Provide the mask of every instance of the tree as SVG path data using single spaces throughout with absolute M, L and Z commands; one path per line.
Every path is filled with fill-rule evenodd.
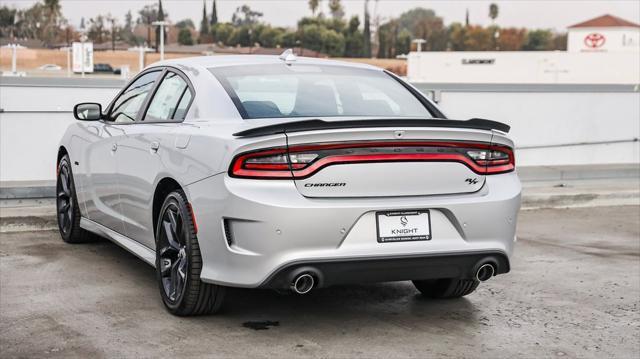
M 211 33 L 213 41 L 226 45 L 228 44 L 228 40 L 234 29 L 233 25 L 226 23 L 218 23 L 215 27 L 211 29 Z
M 237 8 L 232 17 L 232 21 L 233 25 L 238 26 L 243 26 L 247 25 L 250 26 L 254 25 L 258 23 L 260 18 L 264 15 L 262 12 L 255 11 L 251 9 L 248 5 L 243 5 Z
M 344 55 L 345 47 L 345 40 L 344 35 L 335 31 L 327 29 L 322 34 L 322 45 L 323 43 L 322 51 L 330 56 L 336 57 Z
M 206 2 L 207 1 L 203 0 L 203 9 L 201 22 L 200 27 L 200 43 L 203 43 L 204 38 L 206 37 L 209 32 L 209 24 L 207 16 L 206 7 Z
M 181 45 L 192 45 L 194 44 L 191 31 L 191 28 L 187 27 L 182 27 L 184 28 L 180 28 L 180 30 L 178 34 L 178 43 Z
M 528 32 L 526 41 L 522 49 L 529 51 L 541 51 L 548 50 L 552 49 L 552 39 L 553 35 L 551 31 L 547 30 L 533 30 Z
M 463 26 L 462 24 L 458 23 L 452 23 L 448 28 L 447 33 L 448 31 L 448 50 L 459 51 L 464 51 L 465 49 L 464 40 L 465 42 L 466 32 L 469 26 L 467 25 Z
M 365 0 L 364 28 L 363 33 L 363 56 L 367 58 L 371 58 L 371 40 L 370 19 L 370 15 L 368 9 L 368 1 L 370 0 Z
M 118 30 L 116 23 L 117 23 L 117 19 L 113 16 L 110 14 L 108 14 L 105 19 L 106 21 L 110 23 L 111 26 L 111 30 L 110 35 L 111 39 L 112 51 L 115 51 L 116 33 Z
M 106 28 L 105 23 L 106 18 L 102 15 L 97 16 L 89 19 L 89 27 L 87 35 L 93 42 L 98 43 L 104 43 L 104 37 L 107 32 Z
M 150 46 L 151 42 L 151 33 L 152 23 L 158 20 L 158 8 L 156 3 L 152 5 L 148 5 L 144 6 L 140 11 L 139 9 L 139 14 L 138 23 L 146 26 L 147 30 L 147 37 L 146 41 Z
M 176 27 L 180 29 L 186 28 L 195 29 L 195 25 L 191 19 L 187 18 L 179 21 L 176 23 L 175 24 Z
M 498 5 L 494 3 L 491 3 L 489 7 L 489 16 L 491 19 L 493 24 L 495 23 L 495 19 L 498 17 L 499 11 Z
M 11 42 L 15 36 L 16 30 L 16 23 L 17 18 L 16 16 L 18 12 L 16 9 L 13 9 L 3 5 L 0 9 L 0 37 L 8 37 Z
M 502 28 L 500 31 L 500 36 L 498 40 L 498 45 L 501 51 L 517 51 L 521 50 L 526 40 L 527 36 L 527 30 L 523 28 L 520 29 L 516 28 Z
M 120 38 L 127 42 L 128 43 L 134 43 L 133 26 L 133 16 L 130 10 L 125 14 L 124 26 L 120 28 Z
M 349 57 L 363 57 L 363 51 L 364 39 L 362 33 L 359 29 L 360 23 L 358 16 L 353 16 L 350 20 L 347 28 L 344 34 L 345 40 L 345 45 L 344 56 Z
M 212 27 L 216 25 L 218 22 L 217 9 L 216 0 L 213 1 L 212 10 L 210 24 Z
M 60 30 L 60 25 L 66 21 L 62 15 L 61 10 L 61 6 L 58 0 L 44 0 L 44 18 L 43 35 L 42 39 L 48 44 L 50 44 L 55 41 L 58 34 Z
M 342 19 L 344 16 L 344 10 L 342 5 L 341 0 L 329 0 L 329 6 L 330 12 L 333 18 L 336 19 Z
M 464 51 L 489 51 L 493 49 L 493 32 L 489 29 L 484 28 L 480 26 L 470 26 L 466 31 L 466 35 L 464 41 Z
M 561 33 L 557 34 L 554 34 L 552 41 L 552 50 L 561 51 L 566 51 L 567 49 L 567 33 Z
M 165 19 L 166 14 L 163 10 L 162 2 L 163 1 L 159 0 L 158 9 L 157 21 L 164 21 Z M 160 35 L 160 26 L 156 26 L 155 33 L 155 47 L 157 53 L 159 51 Z M 164 27 L 163 28 L 163 32 L 165 32 L 163 35 L 166 40 L 166 31 Z
M 320 0 L 309 0 L 308 3 L 311 10 L 313 16 L 316 16 L 316 12 L 320 4 Z
M 275 28 L 267 26 L 259 33 L 258 40 L 261 46 L 269 48 L 273 48 L 280 44 L 279 41 L 281 37 L 285 30 L 281 28 Z
M 296 46 L 296 41 L 298 40 L 297 35 L 297 33 L 293 31 L 286 31 L 277 37 L 277 44 L 278 44 L 283 47 L 288 48 L 292 48 Z

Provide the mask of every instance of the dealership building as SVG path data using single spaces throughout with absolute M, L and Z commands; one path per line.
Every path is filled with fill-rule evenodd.
M 408 79 L 412 82 L 447 83 L 531 83 L 546 84 L 553 83 L 576 84 L 640 84 L 640 25 L 628 21 L 611 15 L 604 15 L 599 17 L 573 25 L 568 28 L 568 51 L 500 51 L 426 52 L 411 52 L 408 57 Z

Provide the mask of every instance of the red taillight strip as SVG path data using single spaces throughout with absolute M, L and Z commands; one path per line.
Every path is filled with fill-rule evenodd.
M 331 155 L 320 159 L 312 163 L 307 168 L 305 164 L 292 164 L 290 169 L 288 164 L 245 164 L 246 159 L 286 153 L 286 149 L 279 148 L 253 152 L 239 155 L 234 161 L 229 174 L 236 177 L 284 179 L 285 178 L 307 178 L 323 168 L 331 165 L 355 163 L 396 162 L 402 161 L 413 162 L 423 161 L 428 162 L 457 162 L 465 165 L 477 174 L 498 174 L 512 171 L 515 167 L 515 158 L 511 148 L 500 145 L 490 145 L 485 143 L 451 142 L 421 142 L 417 141 L 407 142 L 387 142 L 373 141 L 371 142 L 361 142 L 332 144 L 304 145 L 293 146 L 289 149 L 289 153 L 302 153 L 317 150 L 346 149 L 350 148 L 411 147 L 441 147 L 469 149 L 497 150 L 508 154 L 509 160 L 480 160 L 476 162 L 462 153 L 417 153 L 379 154 Z

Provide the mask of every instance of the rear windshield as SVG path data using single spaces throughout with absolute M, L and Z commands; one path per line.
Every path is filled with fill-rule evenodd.
M 282 64 L 238 66 L 211 68 L 210 70 L 222 84 L 244 119 L 295 117 L 377 116 L 410 117 L 432 118 L 427 108 L 408 90 L 404 86 L 389 75 L 382 71 L 334 66 L 299 65 L 299 64 L 288 65 Z

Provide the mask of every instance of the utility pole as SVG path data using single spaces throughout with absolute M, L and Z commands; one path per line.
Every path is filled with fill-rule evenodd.
M 110 16 L 109 21 L 110 19 L 111 25 L 111 35 L 112 51 L 115 51 L 115 21 L 116 21 L 115 17 Z
M 161 27 L 159 32 L 160 34 L 160 61 L 164 61 L 164 27 L 170 24 L 166 21 L 156 21 L 152 23 L 152 25 Z
M 84 33 L 80 36 L 81 44 L 81 77 L 84 78 L 85 76 L 85 43 L 88 38 L 87 37 Z

